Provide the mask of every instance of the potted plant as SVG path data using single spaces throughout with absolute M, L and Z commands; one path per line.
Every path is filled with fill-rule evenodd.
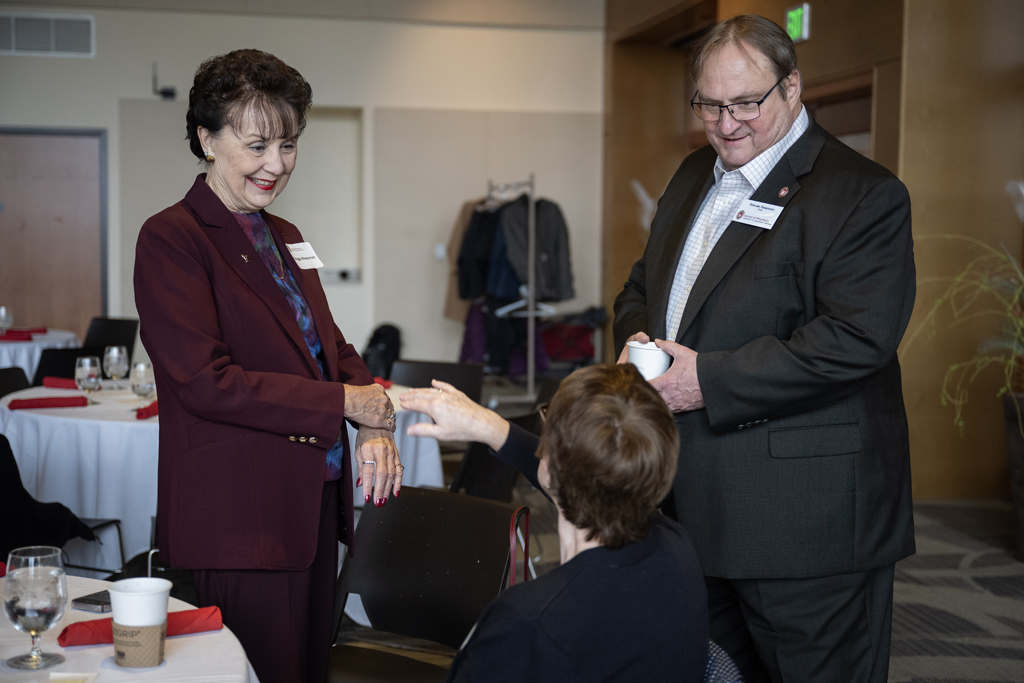
M 1003 399 L 1006 437 L 1016 533 L 1017 556 L 1024 561 L 1024 270 L 1019 262 L 1006 248 L 996 249 L 982 241 L 964 235 L 926 235 L 916 239 L 940 239 L 962 241 L 971 251 L 979 253 L 958 276 L 925 278 L 922 282 L 945 282 L 949 285 L 934 302 L 922 322 L 907 339 L 908 346 L 923 329 L 934 327 L 937 315 L 944 310 L 952 314 L 952 325 L 966 324 L 995 316 L 1000 322 L 1000 333 L 982 340 L 975 355 L 968 359 L 951 364 L 944 373 L 940 398 L 942 405 L 954 409 L 954 421 L 963 433 L 962 410 L 968 399 L 968 387 L 981 372 L 993 366 L 1003 377 L 998 393 Z

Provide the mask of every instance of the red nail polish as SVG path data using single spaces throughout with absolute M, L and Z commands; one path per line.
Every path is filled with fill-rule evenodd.
M 368 495 L 364 495 L 364 504 L 368 504 L 370 501 L 370 496 Z
M 381 507 L 382 505 L 382 507 L 386 505 L 387 498 L 385 497 L 386 498 L 382 498 Z
M 394 494 L 396 498 L 399 497 L 400 493 L 400 491 L 396 491 Z
M 356 486 L 360 486 L 361 484 L 361 477 L 357 479 Z
M 376 507 L 380 508 L 382 506 L 381 499 L 377 499 L 376 502 Z

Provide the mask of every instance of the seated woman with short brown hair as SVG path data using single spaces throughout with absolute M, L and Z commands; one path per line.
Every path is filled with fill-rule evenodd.
M 672 416 L 661 398 L 631 365 L 597 365 L 570 374 L 553 398 L 539 439 L 474 402 L 448 384 L 435 381 L 433 389 L 412 390 L 401 397 L 403 407 L 429 414 L 436 422 L 410 426 L 409 434 L 451 440 L 482 441 L 550 497 L 557 508 L 561 566 L 533 581 L 513 586 L 488 605 L 452 663 L 448 681 L 629 681 L 648 680 L 703 681 L 708 655 L 707 601 L 702 574 L 689 537 L 679 525 L 661 515 L 656 509 L 670 490 L 676 470 L 678 437 Z

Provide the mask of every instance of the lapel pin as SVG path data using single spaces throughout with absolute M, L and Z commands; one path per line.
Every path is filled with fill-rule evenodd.
M 778 194 L 778 197 L 782 198 L 783 197 L 789 192 L 789 190 L 788 186 L 781 189 L 780 190 Z
M 243 254 L 242 253 L 242 257 L 247 264 L 249 262 L 249 258 L 247 255 Z

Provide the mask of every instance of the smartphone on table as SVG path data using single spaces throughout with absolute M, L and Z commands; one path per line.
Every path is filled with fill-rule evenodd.
M 72 607 L 81 610 L 96 612 L 108 612 L 112 610 L 110 601 L 109 592 L 106 590 L 90 594 L 73 599 L 71 603 Z

